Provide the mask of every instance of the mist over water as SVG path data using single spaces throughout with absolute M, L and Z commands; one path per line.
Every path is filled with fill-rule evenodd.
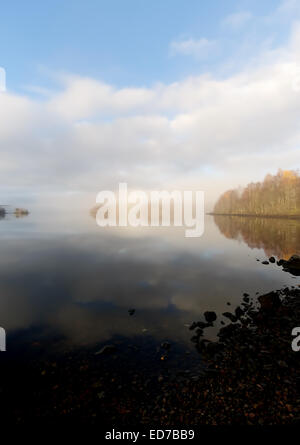
M 204 235 L 200 238 L 186 239 L 182 228 L 99 228 L 92 216 L 68 212 L 56 214 L 32 215 L 22 219 L 8 217 L 1 220 L 0 291 L 0 325 L 6 329 L 8 337 L 8 350 L 19 343 L 40 341 L 40 337 L 50 339 L 55 336 L 60 339 L 58 350 L 87 346 L 92 347 L 110 342 L 117 336 L 132 342 L 136 337 L 146 336 L 156 342 L 168 340 L 187 350 L 194 351 L 188 326 L 194 321 L 203 319 L 203 311 L 213 310 L 219 315 L 228 309 L 227 302 L 231 302 L 232 308 L 238 305 L 244 292 L 254 296 L 256 292 L 263 293 L 288 285 L 296 285 L 296 279 L 283 271 L 275 264 L 264 266 L 255 259 L 265 260 L 270 254 L 282 258 L 299 251 L 299 221 L 206 216 Z M 130 308 L 137 310 L 132 318 L 127 314 Z M 208 334 L 214 336 L 216 332 L 207 330 Z

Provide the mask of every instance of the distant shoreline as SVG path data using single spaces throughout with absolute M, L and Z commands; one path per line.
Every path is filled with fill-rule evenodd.
M 300 215 L 273 215 L 253 214 L 249 214 L 229 213 L 218 213 L 210 212 L 206 214 L 208 215 L 215 216 L 230 216 L 249 217 L 269 218 L 284 219 L 300 219 Z
M 6 206 L 1 206 L 0 204 L 0 217 L 5 217 L 6 215 L 13 214 L 18 217 L 21 216 L 29 215 L 29 211 L 27 209 L 21 208 L 16 208 L 13 210 L 8 211 L 5 207 L 8 207 Z

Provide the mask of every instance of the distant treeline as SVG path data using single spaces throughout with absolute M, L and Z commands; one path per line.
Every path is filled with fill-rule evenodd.
M 239 189 L 226 191 L 218 200 L 214 208 L 214 214 L 274 216 L 295 216 L 300 217 L 300 177 L 297 171 L 285 170 L 279 170 L 276 176 L 268 174 L 262 183 L 250 183 L 247 187 L 242 190 Z
M 29 214 L 29 212 L 27 209 L 21 208 L 17 208 L 13 210 L 9 211 L 8 212 L 6 206 L 0 205 L 0 218 L 4 218 L 7 213 L 13 214 L 17 217 L 19 217 L 24 216 Z

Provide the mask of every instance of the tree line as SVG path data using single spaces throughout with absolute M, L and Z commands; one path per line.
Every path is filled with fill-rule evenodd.
M 268 173 L 263 182 L 251 183 L 243 189 L 227 190 L 218 200 L 214 208 L 214 214 L 249 215 L 276 216 L 300 216 L 300 177 L 298 171 L 288 170 L 283 170 L 279 169 L 278 173 L 273 176 Z

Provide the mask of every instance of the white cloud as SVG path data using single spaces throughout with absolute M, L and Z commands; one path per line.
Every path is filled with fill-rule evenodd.
M 170 55 L 174 55 L 178 54 L 188 56 L 192 56 L 196 58 L 205 58 L 209 56 L 216 48 L 216 41 L 211 41 L 205 38 L 200 38 L 202 39 L 196 40 L 191 38 L 186 40 L 172 41 L 170 45 Z
M 64 76 L 62 80 L 64 87 L 62 93 L 55 95 L 48 105 L 50 110 L 61 115 L 67 119 L 80 119 L 85 118 L 95 113 L 106 114 L 115 113 L 138 109 L 153 98 L 153 93 L 150 89 L 136 88 L 124 88 L 118 90 L 111 86 L 97 80 L 75 76 Z
M 300 24 L 294 26 L 291 39 L 287 46 L 257 59 L 256 64 L 224 79 L 209 75 L 190 77 L 168 85 L 158 84 L 150 88 L 117 88 L 94 79 L 71 76 L 63 78 L 62 91 L 41 102 L 25 97 L 4 93 L 0 94 L 0 150 L 1 154 L 0 173 L 5 189 L 40 192 L 81 190 L 96 195 L 99 190 L 115 188 L 120 181 L 127 181 L 130 187 L 160 188 L 177 187 L 189 188 L 193 186 L 206 191 L 208 200 L 214 200 L 226 188 L 261 179 L 267 171 L 274 172 L 279 168 L 295 168 L 300 166 L 300 92 L 295 87 L 295 73 L 299 72 L 300 54 L 299 50 Z
M 242 27 L 253 18 L 251 12 L 247 11 L 244 11 L 240 12 L 231 14 L 224 18 L 223 23 L 222 21 L 223 25 L 224 25 L 228 26 L 235 30 L 239 29 Z

